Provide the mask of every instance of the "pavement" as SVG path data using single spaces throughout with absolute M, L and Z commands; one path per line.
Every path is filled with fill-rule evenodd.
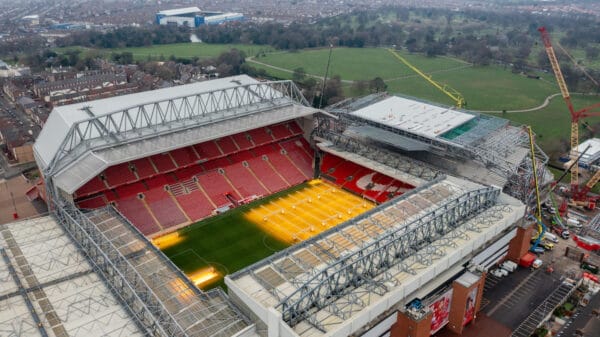
M 47 208 L 44 203 L 40 201 L 32 203 L 26 198 L 25 193 L 32 185 L 31 183 L 26 181 L 21 175 L 7 180 L 0 178 L 0 224 L 11 222 L 20 219 L 36 216 L 48 212 Z M 14 219 L 13 213 L 17 213 L 18 219 Z
M 566 323 L 561 330 L 557 332 L 556 337 L 566 337 L 577 336 L 575 332 L 579 330 L 583 332 L 583 337 L 596 337 L 600 336 L 600 317 L 594 316 L 592 313 L 593 310 L 600 310 L 600 293 L 597 293 L 591 300 L 586 307 L 578 307 L 577 311 Z
M 537 269 L 532 271 L 528 268 L 519 267 L 517 270 L 508 276 L 501 279 L 496 278 L 492 275 L 488 275 L 488 279 L 484 288 L 483 313 L 492 319 L 512 330 L 516 329 L 526 317 L 550 295 L 562 281 L 561 277 L 558 273 L 552 274 L 546 273 L 544 268 Z

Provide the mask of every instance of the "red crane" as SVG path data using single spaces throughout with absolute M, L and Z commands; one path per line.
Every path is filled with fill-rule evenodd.
M 600 171 L 599 169 L 586 185 L 581 190 L 579 187 L 578 176 L 579 178 L 579 169 L 577 149 L 579 145 L 579 121 L 584 118 L 594 116 L 600 116 L 600 111 L 594 111 L 600 107 L 600 102 L 579 110 L 575 110 L 571 101 L 571 97 L 563 76 L 551 42 L 550 37 L 545 27 L 540 27 L 538 30 L 541 34 L 545 49 L 554 73 L 563 98 L 569 110 L 571 118 L 570 159 L 576 163 L 571 166 L 571 193 L 575 200 L 580 200 L 585 199 L 589 191 L 600 179 Z

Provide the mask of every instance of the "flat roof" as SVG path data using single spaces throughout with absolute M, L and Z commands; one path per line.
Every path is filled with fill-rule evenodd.
M 465 262 L 471 255 L 509 227 L 523 215 L 524 205 L 517 200 L 501 193 L 494 205 L 473 217 L 464 219 L 450 232 L 409 257 L 402 262 L 389 268 L 383 275 L 375 276 L 373 281 L 380 286 L 362 285 L 353 289 L 350 295 L 341 297 L 325 307 L 312 309 L 305 318 L 291 327 L 282 319 L 282 302 L 296 295 L 300 288 L 313 286 L 313 276 L 351 255 L 364 250 L 372 243 L 391 231 L 395 231 L 429 219 L 431 215 L 446 205 L 453 205 L 456 199 L 478 190 L 483 186 L 459 178 L 447 177 L 427 187 L 397 198 L 374 209 L 358 219 L 354 219 L 303 243 L 299 244 L 227 277 L 226 282 L 231 292 L 259 317 L 269 317 L 269 334 L 272 328 L 290 332 L 290 336 L 316 336 L 349 334 L 354 333 L 376 317 L 399 304 L 406 303 L 413 299 L 415 294 L 432 282 L 438 282 L 437 276 L 452 277 L 444 272 Z M 279 322 L 275 325 L 271 320 L 273 310 L 279 313 Z M 347 298 L 355 298 L 350 305 Z
M 58 335 L 63 336 L 145 336 L 128 313 L 88 262 L 86 258 L 58 223 L 50 215 L 11 223 L 0 225 L 0 247 L 3 256 L 0 261 L 0 331 L 10 336 L 42 336 L 42 329 L 50 336 Z M 39 329 L 37 319 L 41 325 Z
M 48 165 L 56 154 L 68 133 L 71 126 L 77 123 L 94 117 L 103 116 L 117 111 L 144 105 L 149 105 L 156 102 L 164 101 L 161 106 L 165 112 L 170 102 L 177 105 L 182 103 L 177 98 L 215 90 L 230 88 L 246 84 L 260 83 L 247 75 L 236 76 L 195 83 L 119 96 L 73 104 L 55 107 L 50 114 L 34 146 L 34 150 L 41 161 L 38 165 L 43 169 Z M 149 114 L 153 106 L 148 106 Z M 117 121 L 119 116 L 114 116 Z
M 586 153 L 581 157 L 580 161 L 587 164 L 591 164 L 600 159 L 600 138 L 591 138 L 579 144 L 579 145 L 576 149 L 577 153 L 582 153 L 589 145 L 590 147 Z
M 452 108 L 438 106 L 397 96 L 393 96 L 353 112 L 351 114 L 365 119 L 370 120 L 392 127 L 413 133 L 429 137 L 437 137 L 452 129 L 457 127 L 471 120 L 477 116 L 459 111 L 457 111 Z
M 171 16 L 183 14 L 197 13 L 201 11 L 199 7 L 185 7 L 187 8 L 173 9 L 160 11 L 156 14 L 166 15 L 167 16 Z

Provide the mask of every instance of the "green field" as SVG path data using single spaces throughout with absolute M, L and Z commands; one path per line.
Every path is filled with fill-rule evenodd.
M 179 58 L 190 58 L 197 57 L 201 59 L 216 58 L 221 54 L 235 48 L 244 51 L 249 57 L 260 53 L 273 51 L 274 50 L 271 46 L 235 44 L 216 44 L 194 43 L 176 43 L 178 44 L 156 45 L 145 47 L 116 48 L 112 49 L 95 49 L 76 47 L 60 48 L 56 48 L 54 52 L 63 53 L 69 50 L 77 49 L 89 54 L 94 53 L 109 56 L 113 53 L 131 52 L 135 60 L 143 61 L 149 58 L 158 59 L 162 57 L 167 59 L 172 55 Z
M 288 245 L 263 231 L 256 225 L 245 218 L 244 213 L 251 208 L 256 207 L 296 190 L 304 188 L 307 184 L 302 184 L 293 188 L 236 208 L 221 214 L 181 229 L 177 232 L 183 240 L 175 245 L 161 250 L 185 273 L 189 275 L 205 267 L 214 266 L 223 276 L 232 273 L 287 247 Z M 208 287 L 225 286 L 222 278 Z

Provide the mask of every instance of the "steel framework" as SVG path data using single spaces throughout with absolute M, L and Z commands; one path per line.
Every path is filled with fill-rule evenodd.
M 281 300 L 277 307 L 282 314 L 282 319 L 292 327 L 301 321 L 309 317 L 311 311 L 318 310 L 326 307 L 358 287 L 370 284 L 376 291 L 378 287 L 382 293 L 387 291 L 385 283 L 373 282 L 376 278 L 412 255 L 421 254 L 420 250 L 424 249 L 428 250 L 425 255 L 435 252 L 435 247 L 426 247 L 464 222 L 494 205 L 500 193 L 499 189 L 488 187 L 468 192 L 429 212 L 425 215 L 399 228 L 389 229 L 375 240 L 361 247 L 352 253 L 344 254 L 333 263 L 328 265 L 304 282 L 302 286 Z M 323 330 L 319 325 L 315 325 L 318 329 Z
M 247 318 L 229 303 L 225 294 L 219 289 L 204 293 L 192 284 L 190 280 L 159 251 L 145 239 L 141 233 L 137 230 L 115 210 L 109 207 L 99 212 L 100 219 L 116 219 L 118 224 L 103 231 L 98 227 L 110 224 L 103 221 L 97 224 L 70 203 L 55 199 L 53 204 L 55 215 L 63 227 L 81 247 L 91 262 L 100 273 L 116 295 L 139 324 L 144 327 L 149 334 L 155 336 L 227 336 L 247 324 Z
M 273 81 L 234 86 L 186 96 L 176 97 L 161 101 L 136 105 L 96 117 L 87 109 L 91 117 L 72 124 L 57 153 L 45 169 L 45 176 L 50 176 L 88 150 L 112 147 L 129 142 L 157 136 L 163 133 L 171 133 L 221 121 L 240 117 L 275 108 L 289 106 L 293 104 L 309 105 L 300 91 L 292 81 Z
M 322 131 L 321 137 L 330 141 L 336 146 L 344 150 L 378 162 L 395 169 L 405 172 L 409 174 L 429 181 L 441 176 L 441 172 L 424 163 L 408 157 L 390 153 L 382 148 L 371 146 L 351 137 L 349 137 L 341 133 L 337 133 L 329 131 Z

